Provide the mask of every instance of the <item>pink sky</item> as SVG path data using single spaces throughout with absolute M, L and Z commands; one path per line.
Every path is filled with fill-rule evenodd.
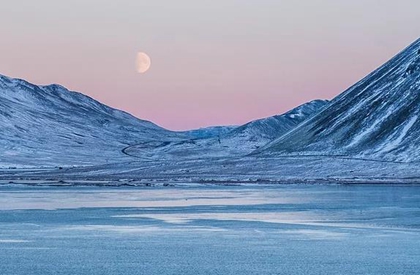
M 416 0 L 390 1 L 358 0 L 354 1 L 340 0 L 281 1 L 277 0 L 246 1 L 240 0 L 201 0 L 160 1 L 126 0 L 119 1 L 101 0 L 76 0 L 70 1 L 38 0 L 28 4 L 11 1 L 2 4 L 2 15 L 0 19 L 0 74 L 26 79 L 37 84 L 57 83 L 86 94 L 108 105 L 127 111 L 140 118 L 150 120 L 166 128 L 177 130 L 216 125 L 241 124 L 251 120 L 281 113 L 307 101 L 319 98 L 330 99 L 343 91 L 419 37 L 420 2 Z M 138 75 L 135 65 L 137 51 L 145 51 L 152 59 L 152 67 L 146 74 Z

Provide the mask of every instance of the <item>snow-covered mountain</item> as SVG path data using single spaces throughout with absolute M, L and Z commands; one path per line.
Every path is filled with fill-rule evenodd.
M 180 134 L 168 131 L 150 122 L 138 119 L 125 112 L 114 109 L 100 103 L 85 95 L 75 92 L 71 92 L 59 85 L 37 86 L 22 80 L 0 76 L 0 127 L 1 131 L 0 146 L 0 165 L 5 166 L 18 164 L 31 166 L 42 165 L 64 165 L 100 163 L 119 161 L 124 157 L 123 148 L 134 143 L 165 138 L 165 139 L 178 138 Z
M 288 132 L 307 119 L 321 111 L 329 102 L 326 100 L 315 100 L 301 105 L 283 114 L 257 120 L 242 125 L 225 134 L 220 136 L 221 143 L 227 143 L 236 144 L 239 146 L 245 146 L 251 149 L 256 149 L 281 136 Z
M 319 114 L 304 122 L 293 130 L 264 147 L 257 152 L 264 154 L 290 154 L 313 155 L 341 155 L 355 157 L 394 161 L 420 161 L 420 39 L 419 39 L 378 69 L 337 97 Z
M 211 126 L 209 127 L 196 129 L 183 132 L 192 138 L 196 139 L 217 137 L 223 135 L 224 135 L 229 132 L 238 127 L 239 126 Z
M 151 122 L 138 119 L 127 113 L 106 106 L 91 98 L 80 93 L 70 91 L 59 85 L 38 86 L 23 80 L 0 76 L 0 128 L 1 132 L 0 145 L 0 167 L 32 166 L 55 166 L 86 165 L 132 161 L 133 157 L 146 160 L 187 159 L 240 156 L 247 154 L 289 131 L 306 119 L 317 113 L 327 105 L 326 101 L 317 100 L 298 107 L 285 114 L 253 121 L 241 126 L 219 126 L 183 132 L 172 132 L 159 127 Z
M 297 126 L 299 124 L 310 117 L 319 112 L 330 102 L 326 100 L 314 100 L 303 104 L 283 114 L 273 116 L 265 118 L 254 120 L 239 126 L 216 126 L 198 129 L 185 132 L 188 135 L 195 139 L 208 138 L 216 138 L 223 142 L 230 140 L 230 142 L 235 143 L 239 146 L 242 144 L 247 143 L 249 148 L 257 148 L 281 136 Z
M 174 132 L 163 129 L 150 122 L 138 119 L 127 113 L 106 106 L 91 98 L 80 93 L 70 91 L 60 85 L 38 86 L 22 80 L 0 76 L 0 127 L 2 135 L 0 139 L 0 166 L 55 166 L 84 165 L 119 162 L 132 160 L 132 157 L 148 159 L 190 158 L 246 154 L 291 129 L 326 104 L 322 101 L 315 101 L 299 107 L 285 114 L 255 121 L 239 127 L 231 126 L 214 127 L 184 132 Z
M 232 128 L 231 126 L 202 129 L 191 131 L 186 133 L 193 138 L 169 142 L 165 141 L 154 143 L 138 144 L 128 147 L 124 152 L 130 155 L 141 158 L 154 159 L 171 159 L 175 160 L 186 159 L 195 159 L 213 157 L 234 157 L 247 155 L 262 146 L 291 130 L 305 120 L 322 110 L 328 103 L 328 101 L 316 100 L 311 102 L 304 104 L 284 114 L 253 121 L 241 126 Z

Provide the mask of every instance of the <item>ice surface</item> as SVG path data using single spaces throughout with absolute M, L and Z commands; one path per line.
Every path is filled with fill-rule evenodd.
M 0 275 L 54 274 L 264 274 L 417 274 L 420 267 L 420 247 L 418 243 L 420 235 L 420 186 L 306 186 L 289 185 L 273 187 L 193 187 L 163 188 L 76 188 L 0 187 Z

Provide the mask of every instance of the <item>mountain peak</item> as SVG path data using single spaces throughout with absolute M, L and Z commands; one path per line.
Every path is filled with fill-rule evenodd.
M 419 39 L 382 66 L 357 83 L 346 91 L 332 100 L 330 105 L 317 115 L 306 121 L 287 134 L 264 147 L 262 153 L 276 154 L 323 155 L 339 155 L 396 161 L 420 161 L 420 57 L 419 53 L 420 43 Z
M 170 138 L 177 135 L 150 122 L 138 119 L 126 113 L 107 106 L 87 96 L 77 92 L 72 92 L 59 85 L 38 86 L 23 80 L 0 76 L 0 127 L 2 131 L 2 137 L 0 141 L 0 165 L 19 163 L 26 165 L 67 165 L 93 163 L 97 164 L 120 159 L 125 157 L 121 150 L 129 144 L 144 141 L 154 140 L 164 135 Z

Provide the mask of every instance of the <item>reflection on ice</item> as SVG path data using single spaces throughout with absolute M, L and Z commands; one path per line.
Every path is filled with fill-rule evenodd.
M 234 213 L 216 213 L 192 213 L 158 214 L 138 214 L 120 215 L 112 216 L 116 218 L 139 218 L 156 219 L 161 220 L 167 223 L 180 224 L 188 223 L 194 220 L 208 220 L 231 221 L 241 221 L 258 222 L 277 223 L 300 224 L 306 224 L 316 222 L 316 215 L 312 213 L 298 212 L 276 212 Z
M 25 240 L 9 239 L 0 239 L 0 243 L 27 243 L 31 241 Z
M 285 204 L 296 203 L 305 203 L 306 197 L 297 198 L 293 196 L 288 196 L 287 192 L 272 194 L 267 190 L 262 189 L 258 191 L 246 188 L 233 191 L 225 188 L 221 189 L 210 188 L 206 190 L 199 188 L 171 189 L 135 189 L 131 190 L 117 189 L 82 189 L 73 188 L 65 189 L 34 189 L 32 188 L 20 190 L 23 188 L 16 189 L 0 188 L 0 210 L 39 209 L 52 210 L 63 209 L 103 207 L 109 208 L 116 207 L 138 207 L 142 208 L 183 207 L 206 205 L 220 206 L 233 205 Z
M 219 232 L 226 231 L 225 229 L 213 227 L 207 227 L 191 226 L 180 228 L 171 228 L 171 229 L 163 227 L 151 226 L 129 226 L 107 225 L 82 225 L 84 226 L 78 225 L 80 226 L 67 226 L 58 229 L 61 230 L 88 231 L 101 231 L 114 232 L 124 234 L 150 233 L 167 232 L 171 231 L 172 232 L 176 231 L 177 232 L 189 232 L 193 231 L 214 232 Z
M 306 239 L 311 240 L 341 240 L 345 238 L 350 236 L 350 234 L 349 233 L 339 232 L 328 230 L 317 230 L 301 229 L 298 229 L 294 230 L 286 230 L 279 233 L 283 234 L 287 234 L 290 235 L 292 239 L 297 239 L 304 240 Z

